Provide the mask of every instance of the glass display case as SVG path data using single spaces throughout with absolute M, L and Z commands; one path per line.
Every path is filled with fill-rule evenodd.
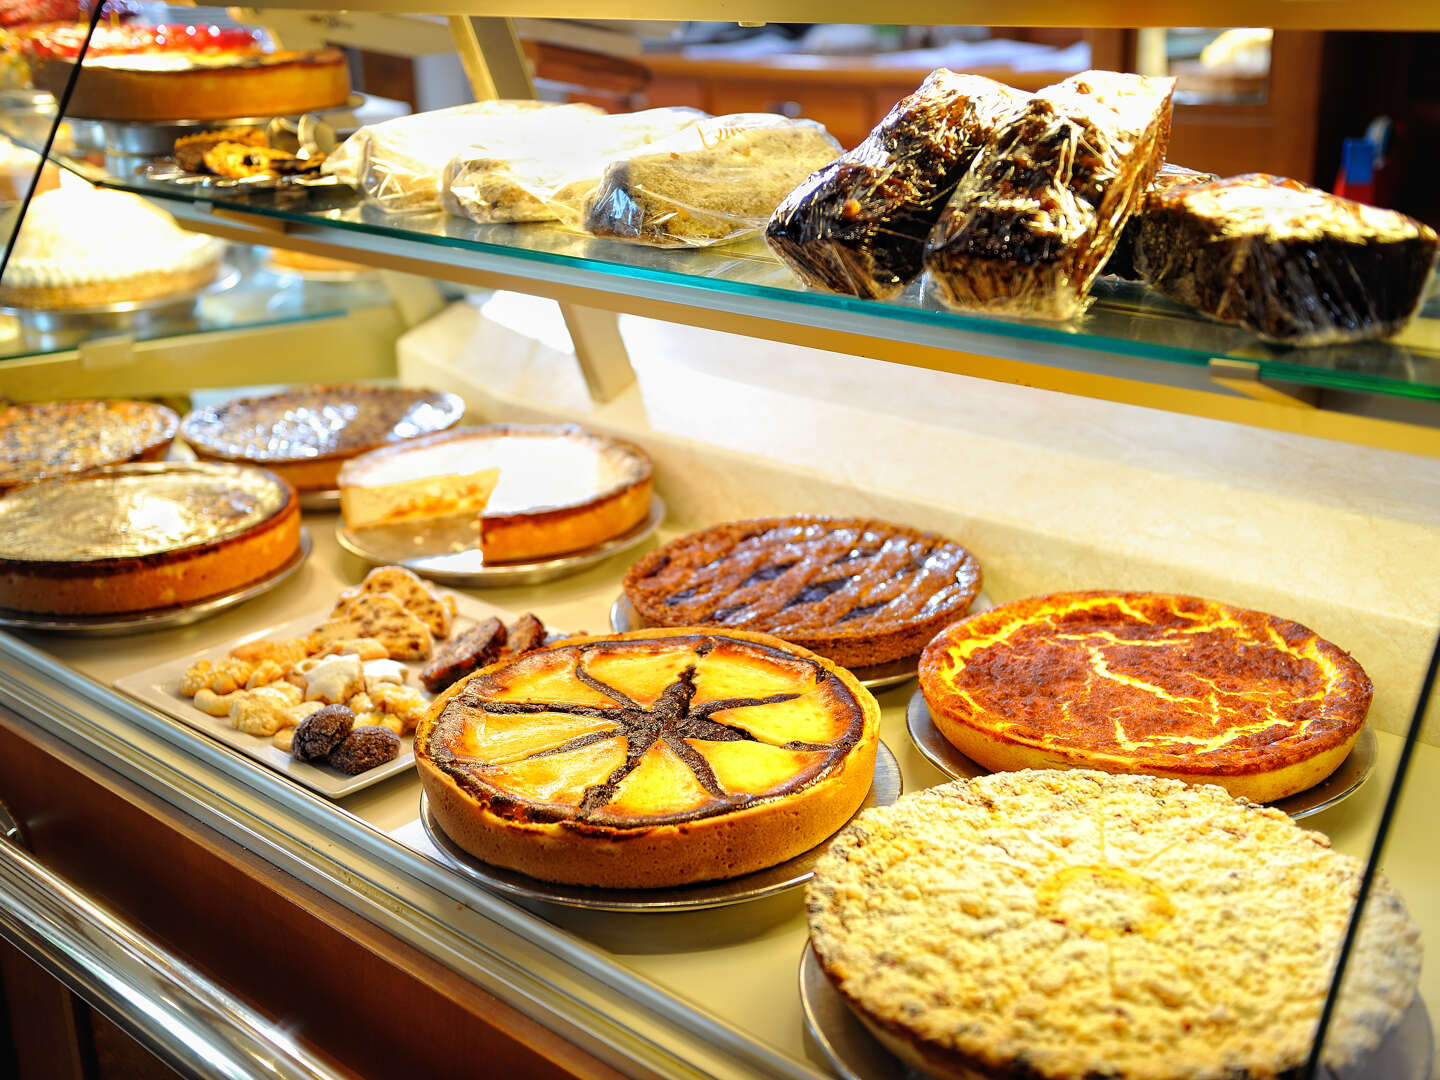
M 478 223 L 433 205 L 401 214 L 314 164 L 369 119 L 357 94 L 278 126 L 257 110 L 197 123 L 100 117 L 84 64 L 66 60 L 50 107 L 34 95 L 4 123 L 14 142 L 48 158 L 44 184 L 142 197 L 192 233 L 232 242 L 219 280 L 156 317 L 61 319 L 45 301 L 22 313 L 9 347 L 0 342 L 0 398 L 17 403 L 108 397 L 159 399 L 216 415 L 233 395 L 280 384 L 327 384 L 334 401 L 295 403 L 286 417 L 342 413 L 378 385 L 457 395 L 467 424 L 573 424 L 645 452 L 655 492 L 638 521 L 586 550 L 487 563 L 468 548 L 402 555 L 450 595 L 458 627 L 537 614 L 552 633 L 598 634 L 640 626 L 625 572 L 656 546 L 721 522 L 809 513 L 891 522 L 957 539 L 984 567 L 975 608 L 1097 589 L 1201 596 L 1274 618 L 1234 664 L 1360 664 L 1368 717 L 1327 778 L 1244 818 L 1290 835 L 1287 814 L 1348 857 L 1339 926 L 1355 929 L 1351 892 L 1383 914 L 1399 894 L 1425 946 L 1440 926 L 1426 824 L 1440 719 L 1433 702 L 1440 596 L 1431 567 L 1440 505 L 1440 293 L 1432 287 L 1401 332 L 1361 343 L 1285 346 L 1200 315 L 1138 282 L 1099 278 L 1084 314 L 1061 323 L 952 310 L 923 279 L 877 301 L 807 287 L 754 233 L 735 242 L 680 248 L 627 243 L 556 222 Z M 342 513 L 335 478 L 301 491 L 297 555 L 222 597 L 102 616 L 0 609 L 0 798 L 14 813 L 0 853 L 0 961 L 14 1057 L 24 1076 L 65 1047 L 80 1076 L 157 1075 L 156 1059 L 187 1075 L 446 1075 L 897 1078 L 908 1075 L 826 977 L 808 946 L 808 853 L 736 879 L 652 889 L 551 884 L 477 860 L 442 827 L 403 738 L 393 767 L 325 776 L 273 742 L 194 708 L 175 693 L 199 660 L 220 666 L 237 642 L 306 638 L 387 553 Z M 460 57 L 477 99 L 534 97 L 531 73 L 504 6 L 465 2 L 417 12 L 387 0 L 324 10 L 311 3 L 233 12 L 201 32 L 243 31 L 265 47 L 337 52 L 394 37 L 397 52 L 426 53 L 440 34 Z M 1354 986 L 1296 975 L 1295 996 L 1323 1004 L 1329 1040 L 1304 1037 L 1297 1075 L 1429 1079 L 1435 1066 L 1430 1022 L 1440 989 L 1406 922 L 1385 950 L 1418 991 L 1399 994 L 1371 936 L 1345 937 Z M 940 733 L 909 657 L 871 679 L 880 749 L 867 807 L 985 772 Z M 1184 984 L 1204 966 L 1179 935 L 1161 990 L 1136 991 L 1120 947 L 1176 915 L 1164 882 L 1150 886 L 1139 923 L 1074 932 L 1106 954 L 1112 1008 L 1187 1017 Z M 1205 21 L 1305 30 L 1357 26 L 1437 30 L 1440 16 L 1385 2 L 1363 12 L 1321 0 L 1307 4 L 1216 5 Z M 1194 21 L 1179 5 L 1033 3 L 1005 13 L 1016 24 L 1110 27 Z M 1281 941 L 1335 898 L 1285 879 L 1271 896 L 1206 901 Z M 283 165 L 236 178 L 182 148 L 213 128 L 261 130 Z M 1116 873 L 1065 886 L 1096 920 L 1119 920 L 1137 895 Z M 692 14 L 657 0 L 599 13 L 561 2 L 527 7 L 525 17 L 671 19 Z M 867 16 L 795 3 L 729 5 L 726 19 L 815 22 Z M 1369 994 L 1382 1038 L 1343 1070 L 1321 1062 L 1357 1036 L 1350 994 Z M 1292 867 L 1294 851 L 1268 849 L 1236 826 L 1211 862 Z M 920 4 L 904 21 L 994 21 L 979 5 Z M 1222 670 L 1183 707 L 1227 696 L 1238 668 Z M 225 460 L 188 422 L 183 437 L 202 458 Z M 939 905 L 960 886 L 932 880 L 918 895 Z M 244 159 L 262 142 L 216 139 Z M 1245 977 L 1282 986 L 1284 968 Z

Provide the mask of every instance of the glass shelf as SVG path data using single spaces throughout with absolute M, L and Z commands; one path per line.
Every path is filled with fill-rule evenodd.
M 0 316 L 0 363 L 66 352 L 99 335 L 125 335 L 138 342 L 230 331 L 258 329 L 338 317 L 359 308 L 390 305 L 392 298 L 374 273 L 362 273 L 349 280 L 337 279 L 318 280 L 271 264 L 266 250 L 233 245 L 227 253 L 219 287 L 205 291 L 192 302 L 169 305 L 155 312 L 101 316 L 103 323 L 82 315 L 54 326 L 49 319 L 34 323 L 21 316 Z
M 608 293 L 705 308 L 977 354 L 1093 369 L 1099 357 L 1155 362 L 1168 367 L 1129 366 L 1124 374 L 1156 382 L 1194 381 L 1217 358 L 1239 361 L 1261 378 L 1299 386 L 1425 400 L 1440 400 L 1440 291 L 1433 287 L 1419 317 L 1401 334 L 1386 341 L 1312 348 L 1270 347 L 1247 332 L 1201 318 L 1138 284 L 1102 278 L 1094 290 L 1096 301 L 1083 317 L 1062 324 L 944 311 L 918 281 L 893 301 L 869 301 L 808 289 L 757 240 L 707 249 L 669 250 L 597 238 L 551 225 L 480 225 L 442 213 L 389 215 L 345 187 L 299 187 L 253 192 L 198 187 L 139 177 L 120 180 L 94 164 L 68 159 L 62 163 L 98 184 L 171 200 L 170 210 L 191 221 L 219 209 L 301 234 L 324 230 L 324 241 L 350 249 L 361 263 L 370 251 L 383 251 L 425 261 L 436 276 L 446 276 L 447 267 L 496 271 L 517 278 L 574 285 Z

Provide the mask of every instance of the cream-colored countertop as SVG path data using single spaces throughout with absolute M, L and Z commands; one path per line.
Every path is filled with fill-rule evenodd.
M 819 1061 L 805 1039 L 796 982 L 805 933 L 801 889 L 758 902 L 700 912 L 645 915 L 590 912 L 534 904 L 535 913 L 583 937 L 604 953 L 787 1055 Z M 252 633 L 307 613 L 328 611 L 337 589 L 359 581 L 368 567 L 334 543 L 334 515 L 309 515 L 306 522 L 315 542 L 315 552 L 296 576 L 270 593 L 212 619 L 185 628 L 124 638 L 88 639 L 36 633 L 27 639 L 105 684 L 130 673 Z M 1415 755 L 1406 799 L 1385 860 L 1386 869 L 1421 924 L 1428 944 L 1440 941 L 1440 868 L 1434 860 L 1430 821 L 1440 783 L 1440 749 L 1422 744 Z M 608 624 L 608 610 L 632 556 L 621 555 L 574 577 L 539 586 L 477 590 L 475 596 L 513 612 L 532 610 L 558 629 L 602 631 Z M 1379 761 L 1370 781 L 1345 803 L 1305 821 L 1327 834 L 1338 849 L 1363 858 L 1368 851 L 1401 744 L 1400 738 L 1381 732 Z M 432 855 L 416 826 L 419 783 L 408 773 L 386 780 L 337 804 L 342 809 Z M 883 708 L 882 737 L 899 759 L 907 792 L 945 780 L 913 747 L 905 728 L 905 708 L 914 683 L 878 695 Z M 1436 963 L 1430 962 L 1422 974 L 1421 991 L 1433 1013 L 1440 994 Z M 206 738 L 176 722 L 176 739 Z M 996 602 L 1013 597 L 991 591 Z

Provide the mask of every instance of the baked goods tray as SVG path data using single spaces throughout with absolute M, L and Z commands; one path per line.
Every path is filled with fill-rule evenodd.
M 291 559 L 267 576 L 242 588 L 188 605 L 158 609 L 137 613 L 87 616 L 41 615 L 0 608 L 0 627 L 54 632 L 85 636 L 119 636 L 182 627 L 210 617 L 271 590 L 294 574 L 310 554 L 313 541 L 303 526 L 300 530 L 297 551 Z
M 800 886 L 812 876 L 814 865 L 829 841 L 775 866 L 727 880 L 656 889 L 613 889 L 569 885 L 538 880 L 525 874 L 484 863 L 458 846 L 445 834 L 431 814 L 427 799 L 422 791 L 419 822 L 430 844 L 448 864 L 484 887 L 517 899 L 545 902 L 570 907 L 619 912 L 674 912 L 735 905 L 769 896 Z M 870 807 L 891 805 L 899 798 L 903 785 L 898 761 L 883 741 L 878 743 L 873 784 L 857 814 Z
M 1351 752 L 1330 776 L 1314 787 L 1269 804 L 1296 819 L 1308 817 L 1334 806 L 1358 791 L 1373 770 L 1378 750 L 1378 741 L 1372 729 L 1367 725 L 1361 731 Z M 969 778 L 984 775 L 990 771 L 966 756 L 946 740 L 934 723 L 922 692 L 917 689 L 910 699 L 907 709 L 907 727 L 912 740 L 923 755 L 941 771 L 954 778 Z
M 851 673 L 868 689 L 881 690 L 902 684 L 916 677 L 920 657 L 914 656 L 872 666 L 851 669 Z M 628 597 L 623 592 L 611 605 L 609 616 L 612 629 L 618 632 L 644 628 L 647 624 L 638 614 Z M 995 606 L 988 596 L 981 590 L 972 602 L 969 614 L 974 614 L 988 610 Z
M 86 144 L 83 149 L 102 150 L 111 155 L 145 156 L 170 155 L 177 138 L 202 132 L 244 127 L 266 127 L 275 119 L 300 119 L 301 115 L 321 117 L 334 117 L 353 112 L 365 103 L 364 95 L 352 91 L 344 104 L 323 110 L 312 110 L 309 114 L 292 114 L 285 118 L 269 116 L 204 120 L 184 119 L 157 121 L 133 121 L 95 120 L 85 122 L 93 126 L 95 145 Z
M 924 1080 L 921 1075 L 884 1049 L 851 1011 L 841 994 L 827 978 L 812 947 L 807 942 L 799 967 L 799 990 L 807 1031 L 836 1074 L 845 1080 Z M 1427 1009 L 1418 993 L 1398 1025 L 1392 1029 L 1375 1052 L 1356 1064 L 1338 1069 L 1321 1066 L 1319 1080 L 1430 1080 L 1433 1036 Z
M 187 669 L 200 660 L 216 661 L 225 658 L 233 647 L 243 642 L 271 638 L 303 636 L 324 621 L 331 613 L 327 607 L 197 653 L 189 654 L 115 680 L 114 685 L 137 700 L 227 745 L 258 762 L 284 774 L 304 786 L 330 798 L 341 798 L 413 767 L 413 738 L 404 736 L 398 758 L 352 777 L 330 768 L 297 761 L 266 737 L 246 734 L 235 729 L 227 718 L 210 716 L 194 706 L 193 701 L 179 694 L 180 678 Z M 456 592 L 457 613 L 452 634 L 494 614 L 509 622 L 513 620 L 509 612 Z M 405 663 L 410 672 L 406 685 L 419 687 L 418 674 L 423 662 L 413 661 Z
M 376 565 L 399 564 L 419 575 L 441 583 L 471 587 L 506 586 L 544 583 L 582 571 L 612 556 L 640 545 L 656 531 L 666 516 L 666 505 L 658 495 L 653 495 L 648 518 L 630 531 L 584 551 L 531 561 L 485 565 L 478 544 L 478 530 L 472 523 L 466 531 L 405 532 L 389 527 L 355 530 L 337 524 L 336 536 L 341 548 Z

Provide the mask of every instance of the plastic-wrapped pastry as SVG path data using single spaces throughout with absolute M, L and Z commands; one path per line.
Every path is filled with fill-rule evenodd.
M 432 212 L 442 210 L 440 187 L 442 172 L 457 150 L 475 141 L 495 138 L 507 128 L 515 134 L 534 129 L 541 113 L 549 123 L 558 115 L 571 117 L 603 115 L 597 107 L 582 104 L 558 105 L 526 100 L 480 102 L 391 119 L 378 124 L 361 127 L 328 157 L 322 170 L 359 190 L 386 212 Z
M 930 74 L 916 91 L 900 101 L 858 146 L 810 175 L 782 201 L 767 225 L 767 244 L 807 285 L 866 298 L 891 297 L 921 273 L 924 244 L 960 177 L 992 136 L 998 119 L 1030 96 L 990 79 L 940 68 Z
M 1047 319 L 1068 319 L 1085 310 L 1089 287 L 1115 247 L 1120 231 L 1154 178 L 1164 156 L 1169 131 L 1174 80 L 1090 70 L 1043 89 L 1001 123 L 994 141 L 978 154 L 927 241 L 925 262 L 941 300 L 952 307 Z
M 703 120 L 628 157 L 610 162 L 600 184 L 586 205 L 583 226 L 590 233 L 665 247 L 705 246 L 734 240 L 760 231 L 782 199 L 811 172 L 840 155 L 840 145 L 819 123 L 771 114 L 734 114 Z
M 1142 280 L 1133 260 L 1141 223 L 1157 194 L 1178 187 L 1203 183 L 1219 179 L 1216 174 L 1197 171 L 1167 162 L 1163 164 L 1145 194 L 1137 211 L 1124 225 L 1115 249 L 1101 271 L 1102 275 L 1111 275 L 1133 281 Z
M 446 164 L 441 183 L 443 204 L 450 213 L 482 223 L 561 220 L 577 221 L 587 196 L 598 185 L 607 160 L 671 136 L 708 115 L 691 108 L 659 108 L 617 115 L 547 114 L 560 122 L 546 124 L 542 132 L 505 130 L 488 142 L 474 142 Z
M 1291 344 L 1326 344 L 1389 336 L 1405 326 L 1420 304 L 1440 246 L 1436 231 L 1402 214 L 1343 199 L 1292 180 L 1261 174 L 1251 174 L 1177 189 L 1158 194 L 1142 222 L 1135 261 L 1142 278 L 1163 293 L 1216 319 L 1239 324 L 1267 340 Z

